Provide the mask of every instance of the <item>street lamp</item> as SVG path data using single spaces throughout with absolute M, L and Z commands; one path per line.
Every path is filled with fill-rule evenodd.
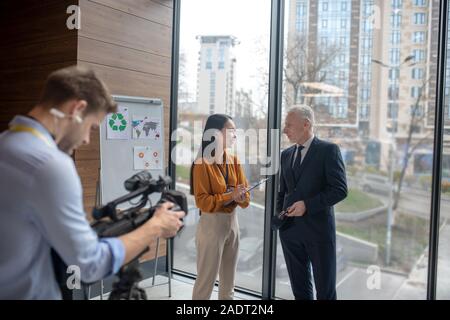
M 400 75 L 400 68 L 415 58 L 413 55 L 408 55 L 402 62 L 397 65 L 389 65 L 379 60 L 373 59 L 372 58 L 372 62 L 384 67 L 395 70 L 394 82 L 394 86 L 393 105 L 398 107 L 397 108 L 396 112 L 392 112 L 391 136 L 391 140 L 389 156 L 389 184 L 390 182 L 389 190 L 387 224 L 386 240 L 386 244 L 385 261 L 386 265 L 390 265 L 391 255 L 392 224 L 394 199 L 393 198 L 394 173 L 395 167 L 395 131 L 397 131 L 397 120 L 399 108 L 397 104 L 397 99 L 400 93 L 400 89 L 398 85 L 398 79 Z M 405 66 L 410 67 L 416 64 L 414 61 Z

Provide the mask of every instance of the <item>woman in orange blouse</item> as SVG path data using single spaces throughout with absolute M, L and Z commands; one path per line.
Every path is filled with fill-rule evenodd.
M 201 148 L 198 155 L 191 168 L 191 192 L 195 197 L 196 204 L 201 214 L 196 234 L 197 262 L 197 277 L 193 291 L 193 300 L 206 300 L 210 298 L 218 273 L 219 275 L 219 300 L 233 299 L 235 276 L 239 247 L 239 227 L 235 210 L 237 206 L 244 208 L 249 205 L 249 194 L 245 189 L 248 184 L 242 168 L 236 156 L 230 154 L 225 150 L 231 147 L 236 141 L 235 125 L 231 117 L 220 114 L 215 114 L 208 117 L 203 134 Z

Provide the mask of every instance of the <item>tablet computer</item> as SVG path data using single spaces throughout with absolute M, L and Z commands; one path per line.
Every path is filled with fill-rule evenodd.
M 252 186 L 248 187 L 246 190 L 246 192 L 248 192 L 260 185 L 268 180 L 270 178 L 266 178 L 264 179 L 263 179 L 258 182 Z

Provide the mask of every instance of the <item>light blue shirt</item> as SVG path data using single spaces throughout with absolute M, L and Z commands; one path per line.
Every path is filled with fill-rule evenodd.
M 99 239 L 87 220 L 83 208 L 81 183 L 72 158 L 58 149 L 50 134 L 39 122 L 25 116 L 16 116 L 10 125 L 23 125 L 36 129 L 46 137 L 47 142 L 29 132 L 18 132 L 6 131 L 0 135 L 0 299 L 62 299 L 54 274 L 50 252 L 53 247 L 68 266 L 79 266 L 81 280 L 88 283 L 94 282 L 117 272 L 124 261 L 125 251 L 122 241 L 117 238 Z

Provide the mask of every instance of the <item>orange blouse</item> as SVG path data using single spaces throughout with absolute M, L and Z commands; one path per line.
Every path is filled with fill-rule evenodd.
M 225 152 L 228 162 L 221 164 L 211 164 L 204 159 L 196 160 L 193 170 L 193 190 L 197 207 L 204 213 L 224 212 L 231 213 L 238 205 L 243 208 L 248 207 L 250 200 L 250 196 L 247 191 L 245 200 L 240 203 L 233 202 L 227 205 L 224 204 L 232 201 L 231 192 L 226 193 L 226 185 L 224 176 L 226 175 L 226 166 L 228 166 L 228 185 L 236 188 L 240 183 L 247 187 L 248 183 L 242 168 L 235 155 L 229 155 Z

